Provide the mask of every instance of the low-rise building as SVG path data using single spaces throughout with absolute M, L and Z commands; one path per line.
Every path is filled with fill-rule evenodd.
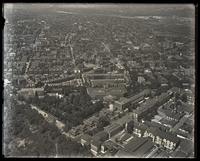
M 122 126 L 118 125 L 120 124 L 114 123 L 106 127 L 104 127 L 104 131 L 108 133 L 109 137 L 110 138 L 118 133 L 123 130 Z

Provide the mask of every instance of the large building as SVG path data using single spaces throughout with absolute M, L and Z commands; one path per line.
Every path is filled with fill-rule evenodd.
M 83 84 L 87 86 L 88 87 L 87 90 L 88 94 L 94 99 L 102 98 L 105 96 L 110 95 L 119 97 L 123 97 L 125 93 L 127 93 L 126 87 L 127 81 L 125 74 L 117 74 L 109 73 L 103 74 L 85 73 L 86 74 L 82 74 L 82 76 Z
M 104 127 L 104 131 L 108 133 L 109 134 L 109 138 L 110 138 L 118 133 L 123 130 L 122 126 L 118 125 L 120 124 L 114 123 L 106 127 Z
M 86 147 L 90 147 L 90 145 L 92 138 L 90 135 L 86 134 L 84 134 L 81 138 L 81 145 Z
M 87 87 L 87 92 L 90 97 L 94 99 L 100 99 L 98 98 L 102 99 L 106 96 L 110 96 L 108 95 L 114 96 L 120 98 L 118 97 L 123 97 L 127 92 L 126 88 L 125 87 L 121 87 L 105 88 L 95 88 L 89 87 L 88 89 Z
M 138 94 L 133 96 L 129 98 L 121 97 L 117 102 L 116 100 L 114 105 L 115 109 L 117 109 L 121 111 L 124 110 L 132 105 L 137 103 L 141 101 L 146 97 L 150 95 L 151 91 L 150 93 L 150 90 L 146 89 L 147 90 L 144 90 Z
M 91 149 L 90 149 L 93 155 L 97 156 L 97 155 L 100 151 L 102 143 L 106 141 L 106 139 L 107 141 L 109 137 L 107 132 L 103 131 L 98 132 L 96 135 L 95 135 L 92 137 L 91 142 Z
M 151 138 L 153 142 L 170 150 L 174 150 L 178 145 L 180 141 L 178 137 L 175 137 L 177 136 L 169 132 L 164 132 L 160 130 L 159 129 L 154 127 L 151 127 L 147 129 L 146 130 L 144 134 L 144 137 L 148 137 Z
M 111 81 L 107 83 L 110 84 L 110 82 L 114 81 L 115 82 L 120 81 L 118 82 L 123 82 L 121 81 L 125 82 L 124 74 L 123 73 L 121 74 L 114 74 L 110 73 L 102 74 L 86 73 L 87 74 L 82 74 L 82 78 L 84 83 L 88 83 L 91 87 L 92 83 L 91 82 L 96 80 L 96 84 L 95 82 L 93 85 L 97 85 L 98 84 L 97 82 L 99 82 L 99 85 L 103 83 L 100 83 L 104 80 L 109 80 Z
M 44 93 L 44 88 L 23 88 L 17 92 L 19 93 L 18 94 L 26 98 L 30 97 L 39 96 L 37 97 L 42 98 L 43 97 L 45 92 Z
M 129 142 L 129 143 L 124 146 L 124 148 L 118 151 L 115 156 L 120 157 L 125 157 L 138 158 L 145 157 L 155 148 L 154 144 L 150 139 L 146 138 L 140 138 L 136 137 Z
M 169 91 L 165 93 L 162 93 L 161 95 L 154 97 L 156 98 L 150 99 L 149 99 L 134 110 L 133 111 L 133 116 L 134 120 L 138 121 L 144 118 L 146 118 L 144 117 L 148 115 L 146 114 L 154 114 L 158 108 L 159 107 L 167 102 L 172 96 L 173 92 Z

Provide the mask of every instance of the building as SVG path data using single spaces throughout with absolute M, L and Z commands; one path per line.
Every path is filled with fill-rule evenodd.
M 127 82 L 125 73 L 121 74 L 107 73 L 102 74 L 98 73 L 84 73 L 83 75 L 82 73 L 83 84 L 87 86 L 88 87 L 87 90 L 88 94 L 94 99 L 97 99 L 102 98 L 105 96 L 110 95 L 118 97 L 123 97 L 126 92 L 127 94 L 126 86 Z
M 92 138 L 90 135 L 86 134 L 84 134 L 81 138 L 81 145 L 83 146 L 90 147 L 90 145 Z
M 97 155 L 100 151 L 101 146 L 103 142 L 104 142 L 109 139 L 108 133 L 105 132 L 105 131 L 101 131 L 99 132 L 92 137 L 91 144 L 91 149 L 90 149 L 93 155 L 97 156 Z
M 22 89 L 18 91 L 18 94 L 26 98 L 31 97 L 39 96 L 37 97 L 42 98 L 44 97 L 44 88 L 22 88 Z
M 122 126 L 116 123 L 114 123 L 106 127 L 104 127 L 104 131 L 108 133 L 109 137 L 110 138 L 118 133 L 123 130 Z
M 156 107 L 157 103 L 157 100 L 155 99 L 148 99 L 145 103 L 141 104 L 137 109 L 133 110 L 133 118 L 135 121 L 139 121 L 144 118 L 147 114 L 152 114 L 153 116 L 153 113 L 155 110 L 157 106 Z
M 123 87 L 125 86 L 124 82 L 125 83 L 124 79 L 96 79 L 94 80 L 90 80 L 91 84 L 91 88 L 92 87 L 96 88 L 95 87 L 99 88 L 97 87 L 102 88 L 110 88 L 119 87 Z
M 117 152 L 115 156 L 121 157 L 125 157 L 140 158 L 144 157 L 150 153 L 155 147 L 153 143 L 150 139 L 146 138 L 140 138 L 136 137 L 132 139 L 129 143 L 125 145 L 123 149 Z
M 151 127 L 149 126 L 155 127 L 161 130 L 162 131 L 169 131 L 170 129 L 170 128 L 165 126 L 160 123 L 152 121 L 146 121 L 143 123 L 149 127 Z
M 98 140 L 92 139 L 91 144 L 91 149 L 90 149 L 93 155 L 97 156 L 98 152 L 99 153 L 101 145 L 103 142 Z
M 158 110 L 160 115 L 161 113 L 163 117 L 164 116 L 166 119 L 175 121 L 179 121 L 181 118 L 182 116 L 183 118 L 184 113 L 174 112 L 172 110 L 168 109 L 160 109 Z
M 93 116 L 90 117 L 84 120 L 83 123 L 91 127 L 95 126 L 97 124 L 99 120 L 99 118 L 98 117 L 93 115 Z
M 68 131 L 70 132 L 68 132 L 71 138 L 76 138 L 80 133 L 80 126 L 76 126 L 78 127 L 74 127 L 70 130 Z
M 110 140 L 108 140 L 104 142 L 101 146 L 101 153 L 103 153 L 104 154 L 109 152 L 110 154 L 114 155 L 119 149 L 120 148 L 119 145 L 118 145 Z
M 156 98 L 150 99 L 149 99 L 138 107 L 137 109 L 133 110 L 133 116 L 134 120 L 138 121 L 142 119 L 146 116 L 150 114 L 152 115 L 156 112 L 159 107 L 160 106 L 167 102 L 172 96 L 172 92 L 165 92 L 167 93 L 162 93 L 161 95 L 154 97 Z
M 144 134 L 144 137 L 148 137 L 151 138 L 152 141 L 157 144 L 166 148 L 170 150 L 174 150 L 178 145 L 180 141 L 179 141 L 178 137 L 177 137 L 173 134 L 169 132 L 164 132 L 155 127 L 151 127 L 147 129 L 146 130 Z
M 187 155 L 190 155 L 194 150 L 194 142 L 190 140 L 182 139 L 181 140 L 179 147 L 180 145 L 180 149 L 179 150 Z
M 168 157 L 173 158 L 187 158 L 188 155 L 183 152 L 178 150 L 179 151 L 175 151 Z
M 100 85 L 102 86 L 106 84 L 101 84 L 106 82 L 108 81 L 104 81 L 110 79 L 110 82 L 107 83 L 109 84 L 105 83 L 108 85 L 114 81 L 115 82 L 119 82 L 117 81 L 122 82 L 120 81 L 124 82 L 125 81 L 124 76 L 124 74 L 114 74 L 110 73 L 102 74 L 86 73 L 87 74 L 82 74 L 83 82 L 89 84 L 87 85 L 91 86 L 93 81 L 94 84 L 92 85 L 98 85 L 98 83 L 100 87 Z M 95 81 L 96 79 L 96 83 Z
M 145 98 L 145 97 L 149 96 L 151 92 L 149 91 L 151 90 L 146 89 L 148 90 L 145 90 L 136 95 L 129 98 L 125 98 L 125 97 L 120 98 L 120 100 L 116 101 L 115 100 L 114 106 L 115 108 L 121 111 L 124 110 L 130 106 L 139 102 Z
M 147 126 L 144 124 L 138 122 L 134 122 L 133 129 L 133 134 L 137 135 L 139 137 L 143 137 L 144 135 L 144 133 L 148 127 L 149 126 Z
M 94 88 L 88 87 L 87 90 L 88 95 L 92 98 L 95 99 L 100 99 L 98 98 L 102 99 L 106 96 L 110 95 L 116 97 L 123 97 L 127 92 L 126 88 L 124 87 L 106 88 L 108 89 L 102 88 Z
M 125 115 L 118 119 L 114 121 L 113 122 L 118 124 L 124 128 L 126 128 L 127 123 L 131 121 L 132 120 L 132 116 L 128 114 Z
M 104 131 L 101 131 L 99 132 L 93 136 L 93 139 L 96 140 L 103 141 L 103 142 L 107 140 L 109 137 L 108 133 Z
M 125 158 L 133 158 L 132 154 L 131 153 L 126 151 L 127 150 L 121 149 L 115 154 L 115 157 L 120 158 L 120 157 Z

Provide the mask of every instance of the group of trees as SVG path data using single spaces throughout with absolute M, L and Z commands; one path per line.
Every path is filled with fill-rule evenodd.
M 54 116 L 59 120 L 66 124 L 66 131 L 68 128 L 68 130 L 73 126 L 75 126 L 81 123 L 86 118 L 99 111 L 104 107 L 102 102 L 96 102 L 95 104 L 91 103 L 91 99 L 89 95 L 87 93 L 85 87 L 80 87 L 80 89 L 76 92 L 71 93 L 61 99 L 53 96 L 49 96 L 47 95 L 43 98 L 39 99 L 37 96 L 28 100 L 28 102 L 37 106 L 42 110 L 46 111 Z
M 13 104 L 12 107 L 13 111 L 12 116 L 13 114 L 12 122 L 11 126 L 7 127 L 8 129 L 9 140 L 6 140 L 6 155 L 9 156 L 52 156 L 59 155 L 63 156 L 78 155 L 83 152 L 84 155 L 89 155 L 85 149 L 79 144 L 74 141 L 68 139 L 60 133 L 56 126 L 47 122 L 37 111 L 32 109 L 26 104 Z M 19 143 L 16 140 L 18 139 L 22 140 L 25 139 L 25 146 L 18 147 Z M 11 150 L 8 145 L 12 145 Z M 56 143 L 57 145 L 57 151 L 56 148 Z

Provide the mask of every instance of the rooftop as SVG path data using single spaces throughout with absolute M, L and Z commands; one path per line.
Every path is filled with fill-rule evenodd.
M 88 142 L 89 142 L 93 139 L 92 138 L 90 135 L 86 134 L 85 134 L 80 138 Z
M 154 131 L 153 132 L 155 136 L 158 136 L 164 139 L 170 140 L 171 141 L 175 143 L 178 143 L 180 141 L 178 137 L 175 137 L 177 136 L 169 132 L 165 132 L 158 129 L 159 128 L 154 128 Z
M 187 153 L 189 153 L 193 152 L 194 148 L 194 142 L 190 141 L 191 140 L 187 140 L 183 139 L 185 140 L 181 140 L 180 145 L 180 151 Z
M 125 150 L 131 153 L 132 156 L 139 157 L 143 157 L 147 152 L 151 152 L 150 151 L 154 146 L 153 142 L 152 142 L 147 138 L 137 138 L 137 137 L 133 139 L 126 145 L 125 146 Z
M 118 102 L 121 104 L 125 104 L 136 100 L 139 99 L 139 98 L 144 96 L 150 94 L 150 90 L 146 89 L 144 90 L 138 94 L 133 96 L 129 98 L 125 98 L 125 97 L 120 98 L 120 99 L 121 100 L 117 101 Z
M 104 141 L 108 139 L 108 133 L 104 131 L 101 131 L 99 132 L 93 136 L 92 140 Z
M 112 123 L 112 124 L 105 127 L 104 128 L 105 131 L 112 131 L 116 129 L 121 128 L 121 125 L 116 123 Z
M 121 96 L 127 92 L 126 88 L 124 87 L 120 87 L 116 88 L 111 88 L 107 89 L 101 88 L 87 88 L 87 90 L 88 94 L 94 97 L 97 96 L 103 97 L 109 95 L 117 96 Z
M 114 121 L 114 123 L 116 123 L 122 126 L 126 123 L 132 120 L 132 117 L 128 114 L 126 114 L 126 115 Z
M 44 91 L 44 88 L 22 88 L 20 91 L 22 92 L 29 91 Z

